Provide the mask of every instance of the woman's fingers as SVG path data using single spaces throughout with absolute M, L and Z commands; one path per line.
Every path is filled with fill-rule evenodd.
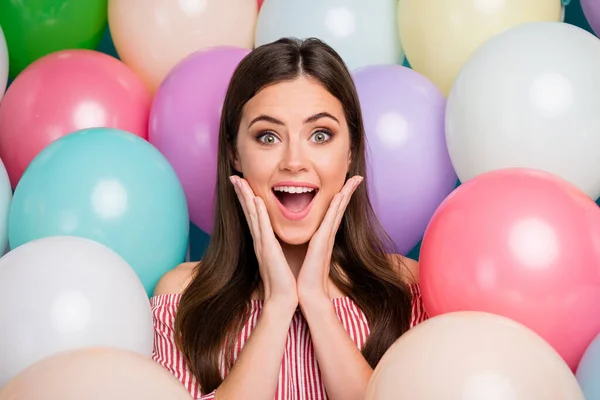
M 341 193 L 343 193 L 343 197 L 338 207 L 335 218 L 332 228 L 331 233 L 330 240 L 334 240 L 344 214 L 351 198 L 359 184 L 363 181 L 362 177 L 354 176 L 356 177 L 351 178 L 343 188 Z
M 258 218 L 254 201 L 255 196 L 251 189 L 245 180 L 236 176 L 231 177 L 236 193 L 241 204 L 253 238 L 256 242 L 260 242 L 260 230 L 258 226 Z
M 237 196 L 244 213 L 244 214 L 247 220 L 248 218 L 248 211 L 242 194 L 239 188 L 239 183 L 238 185 L 237 177 L 231 175 L 230 180 L 233 186 L 235 192 Z
M 268 238 L 273 238 L 271 239 L 276 240 L 273 229 L 271 225 L 268 213 L 263 199 L 259 197 L 255 197 L 255 202 L 257 211 L 259 226 L 261 233 L 261 237 L 265 240 Z

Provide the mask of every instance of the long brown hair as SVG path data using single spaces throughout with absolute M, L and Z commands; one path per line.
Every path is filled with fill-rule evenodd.
M 249 317 L 251 297 L 261 281 L 248 225 L 228 176 L 240 173 L 234 170 L 233 159 L 237 135 L 244 106 L 261 89 L 278 82 L 295 79 L 302 74 L 319 82 L 342 103 L 351 137 L 351 163 L 348 176 L 360 175 L 366 178 L 352 196 L 335 240 L 331 278 L 338 287 L 357 304 L 367 317 L 371 332 L 362 352 L 369 364 L 374 368 L 390 345 L 409 328 L 411 309 L 411 295 L 407 285 L 400 279 L 397 268 L 385 252 L 394 247 L 376 219 L 368 197 L 365 152 L 365 136 L 358 96 L 351 76 L 339 55 L 325 43 L 313 38 L 302 41 L 288 37 L 255 49 L 239 64 L 231 80 L 225 99 L 220 123 L 216 196 L 213 230 L 205 255 L 195 271 L 193 279 L 182 295 L 175 323 L 176 340 L 203 392 L 211 392 L 221 384 L 222 380 L 219 370 L 219 359 L 222 349 L 228 368 L 232 368 L 232 356 L 237 337 Z

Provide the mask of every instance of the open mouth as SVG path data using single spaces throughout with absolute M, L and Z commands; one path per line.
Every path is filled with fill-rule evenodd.
M 278 202 L 282 212 L 287 218 L 296 220 L 302 218 L 307 215 L 311 205 L 318 192 L 318 188 L 313 186 L 299 185 L 295 186 L 287 185 L 278 185 L 272 188 L 272 191 Z

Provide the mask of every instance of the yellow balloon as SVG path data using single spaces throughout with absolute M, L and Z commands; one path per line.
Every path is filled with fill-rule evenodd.
M 560 0 L 398 0 L 398 11 L 399 32 L 404 50 L 411 67 L 431 80 L 447 96 L 455 79 L 465 62 L 475 50 L 493 36 L 520 23 L 542 21 L 561 21 L 562 6 Z
M 175 65 L 189 54 L 201 49 L 217 46 L 233 46 L 252 49 L 254 42 L 254 32 L 258 14 L 257 0 L 108 0 L 108 18 L 111 35 L 120 59 L 144 80 L 152 92 L 156 90 L 164 78 Z

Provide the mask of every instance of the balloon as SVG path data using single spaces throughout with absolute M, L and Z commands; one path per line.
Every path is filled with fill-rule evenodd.
M 0 400 L 9 400 L 13 399 L 34 400 L 58 399 L 65 400 L 132 400 L 136 399 L 155 400 L 191 400 L 190 395 L 176 378 L 160 365 L 151 359 L 129 351 L 107 347 L 89 347 L 76 350 L 62 352 L 46 358 L 32 366 L 20 374 L 4 388 L 0 390 Z
M 463 68 L 448 99 L 446 128 L 447 140 L 451 159 L 460 180 L 464 182 L 484 172 L 509 167 L 523 167 L 544 170 L 568 180 L 594 199 L 600 197 L 600 158 L 597 150 L 600 146 L 600 96 L 600 40 L 587 31 L 566 23 L 541 22 L 521 25 L 506 32 L 489 41 L 478 50 Z
M 367 388 L 365 400 L 413 399 L 426 400 L 526 399 L 585 400 L 574 376 L 562 359 L 548 344 L 532 331 L 510 319 L 487 313 L 465 311 L 434 317 L 418 325 L 400 337 L 384 355 L 375 370 Z
M 112 37 L 120 58 L 136 72 L 146 83 L 153 93 L 171 69 L 186 56 L 197 50 L 217 46 L 232 46 L 252 49 L 258 9 L 256 0 L 190 0 L 186 1 L 160 0 L 108 0 L 109 23 Z
M 48 356 L 61 351 L 97 345 L 126 349 L 150 357 L 153 349 L 153 322 L 149 302 L 141 282 L 129 265 L 113 251 L 94 241 L 80 237 L 56 236 L 32 241 L 12 250 L 0 259 L 0 352 L 2 359 L 0 370 L 0 388 L 27 367 Z
M 581 6 L 586 19 L 592 29 L 596 34 L 596 35 L 600 35 L 600 3 L 596 0 L 581 0 Z
M 68 49 L 95 49 L 99 44 L 104 33 L 107 22 L 107 0 L 55 0 L 33 1 L 4 0 L 0 2 L 0 23 L 6 36 L 10 57 L 10 75 L 13 79 L 25 68 L 38 59 L 53 52 Z
M 444 130 L 445 98 L 435 85 L 418 73 L 405 66 L 367 66 L 353 73 L 361 104 L 367 139 L 370 188 L 370 195 L 377 216 L 401 253 L 406 254 L 419 242 L 432 215 L 441 202 L 455 187 L 457 179 L 448 155 Z
M 423 239 L 419 263 L 420 283 L 425 306 L 430 316 L 456 311 L 468 310 L 489 312 L 506 316 L 529 327 L 550 343 L 572 368 L 576 367 L 587 346 L 600 330 L 600 319 L 596 318 L 600 302 L 600 209 L 591 199 L 564 180 L 542 171 L 514 168 L 489 172 L 459 186 L 440 206 L 432 218 Z
M 400 38 L 411 67 L 433 81 L 447 96 L 457 75 L 467 60 L 475 50 L 499 33 L 523 23 L 535 21 L 561 21 L 561 2 L 557 0 L 527 0 L 479 1 L 449 0 L 445 1 L 429 0 L 399 0 L 397 9 Z M 518 58 L 502 54 L 500 64 L 495 67 L 499 69 L 509 64 L 522 66 L 526 62 L 516 62 Z M 562 56 L 560 52 L 556 52 L 556 57 Z
M 214 194 L 216 185 L 218 140 L 221 109 L 230 79 L 237 65 L 251 50 L 223 46 L 196 52 L 182 60 L 168 75 L 156 93 L 151 109 L 150 120 L 149 140 L 169 161 L 177 173 L 185 191 L 191 220 L 208 234 L 212 231 Z
M 6 42 L 4 34 L 1 25 L 0 28 L 0 102 L 3 97 L 7 87 L 8 82 L 9 60 L 8 51 Z
M 586 350 L 579 364 L 576 372 L 576 376 L 586 400 L 595 400 L 600 399 L 600 380 L 597 379 L 600 374 L 600 335 L 597 335 Z
M 166 159 L 148 142 L 130 133 L 110 128 L 92 128 L 72 133 L 50 144 L 33 160 L 16 189 L 9 215 L 9 241 L 12 249 L 37 238 L 59 235 L 70 235 L 90 238 L 107 246 L 123 257 L 137 273 L 149 296 L 162 275 L 185 260 L 189 231 L 189 220 L 184 191 L 174 171 Z
M 395 16 L 397 2 L 388 0 L 328 0 L 269 0 L 262 5 L 256 27 L 255 47 L 272 42 L 284 37 L 295 37 L 299 38 L 316 37 L 324 41 L 337 51 L 351 70 L 370 65 L 381 64 L 402 64 L 404 55 L 398 34 L 398 28 Z
M 8 245 L 8 220 L 10 207 L 12 200 L 12 193 L 13 193 L 8 175 L 2 162 L 0 159 L 0 254 L 3 254 Z
M 152 97 L 142 82 L 121 61 L 100 52 L 89 50 L 66 50 L 48 55 L 35 62 L 19 75 L 11 85 L 0 105 L 0 158 L 4 161 L 14 188 L 31 160 L 47 145 L 58 138 L 77 130 L 95 127 L 108 127 L 122 129 L 147 139 L 148 118 Z

